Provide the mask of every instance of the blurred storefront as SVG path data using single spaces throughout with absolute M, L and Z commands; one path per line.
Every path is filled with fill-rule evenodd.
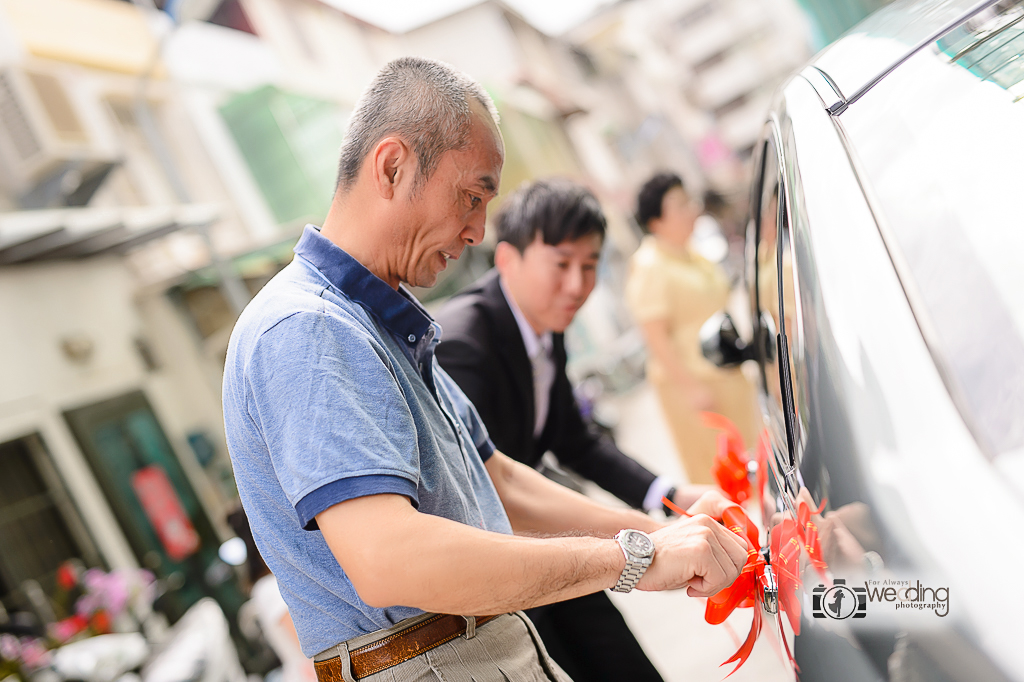
M 0 599 L 5 611 L 28 611 L 45 621 L 58 567 L 68 559 L 107 569 L 144 567 L 158 578 L 157 608 L 172 622 L 201 597 L 214 596 L 227 614 L 235 614 L 244 600 L 234 570 L 216 557 L 220 541 L 230 535 L 222 519 L 235 494 L 221 431 L 219 387 L 186 321 L 157 282 L 217 259 L 213 250 L 228 252 L 252 241 L 251 231 L 236 211 L 176 88 L 168 80 L 159 56 L 159 40 L 145 14 L 129 4 L 99 0 L 6 0 L 0 4 L 0 111 L 0 358 Z

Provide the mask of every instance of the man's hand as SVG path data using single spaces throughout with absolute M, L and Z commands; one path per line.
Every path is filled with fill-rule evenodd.
M 721 520 L 726 509 L 733 506 L 739 506 L 730 500 L 717 488 L 708 488 L 686 511 L 692 515 L 705 514 L 717 520 Z
M 690 518 L 683 518 L 650 535 L 657 549 L 653 562 L 636 587 L 645 591 L 688 588 L 687 593 L 693 597 L 707 597 L 715 594 L 734 582 L 747 559 L 747 547 L 745 541 L 707 515 L 700 514 Z

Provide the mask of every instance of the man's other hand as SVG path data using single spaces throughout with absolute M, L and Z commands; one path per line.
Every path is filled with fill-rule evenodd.
M 726 509 L 733 506 L 739 506 L 730 500 L 717 488 L 712 488 L 703 493 L 686 511 L 691 515 L 705 514 L 717 520 L 721 520 Z

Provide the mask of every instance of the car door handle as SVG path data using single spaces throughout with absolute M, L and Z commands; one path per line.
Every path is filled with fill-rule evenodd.
M 763 582 L 762 586 L 763 592 L 763 602 L 765 611 L 772 615 L 778 614 L 778 585 L 772 569 L 770 565 L 766 564 L 763 575 Z

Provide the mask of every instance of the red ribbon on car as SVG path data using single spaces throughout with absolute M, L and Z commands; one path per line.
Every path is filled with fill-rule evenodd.
M 723 513 L 722 523 L 730 530 L 744 539 L 747 545 L 748 558 L 736 580 L 729 586 L 706 600 L 705 621 L 714 625 L 722 624 L 736 608 L 753 608 L 753 620 L 746 639 L 735 653 L 720 665 L 726 665 L 733 662 L 738 663 L 727 677 L 734 673 L 746 662 L 761 631 L 764 587 L 768 584 L 765 575 L 765 560 L 758 550 L 759 545 L 757 528 L 740 506 L 730 506 Z M 664 497 L 664 504 L 681 516 L 692 516 Z
M 762 623 L 763 589 L 766 583 L 765 572 L 766 561 L 758 550 L 758 528 L 740 507 L 728 507 L 723 514 L 723 524 L 746 541 L 748 554 L 747 560 L 733 584 L 707 599 L 704 619 L 711 624 L 722 624 L 736 608 L 754 608 L 751 626 L 746 639 L 735 653 L 721 665 L 726 665 L 733 662 L 737 663 L 727 677 L 734 673 L 746 662 L 761 631 Z
M 815 568 L 824 584 L 832 585 L 826 574 L 828 567 L 822 556 L 822 551 L 816 524 L 811 521 L 812 514 L 821 514 L 826 504 L 824 500 L 817 510 L 812 511 L 807 502 L 800 500 L 797 519 L 787 518 L 771 529 L 771 549 L 772 565 L 778 584 L 779 608 L 786 613 L 795 636 L 800 634 L 800 608 L 799 591 L 802 585 L 800 573 L 800 562 L 801 552 L 806 552 L 811 566 Z
M 801 552 L 806 552 L 810 564 L 818 573 L 824 583 L 831 584 L 826 573 L 828 568 L 823 556 L 817 525 L 811 519 L 822 512 L 827 503 L 824 499 L 818 509 L 812 510 L 804 500 L 799 502 L 797 518 L 786 518 L 772 529 L 770 549 L 771 563 L 777 582 L 778 606 L 786 614 L 795 635 L 800 634 L 800 564 Z M 746 662 L 761 631 L 764 588 L 768 582 L 765 573 L 766 562 L 758 550 L 758 529 L 742 509 L 738 506 L 726 509 L 722 520 L 725 526 L 745 539 L 748 546 L 748 559 L 735 582 L 706 601 L 705 620 L 711 624 L 722 624 L 736 608 L 754 608 L 752 624 L 746 639 L 732 656 L 721 665 L 737 662 L 729 677 Z M 755 453 L 757 468 L 755 480 L 751 482 L 748 456 L 741 434 L 731 421 L 719 414 L 703 412 L 701 416 L 705 427 L 719 430 L 717 451 L 712 466 L 712 474 L 727 497 L 739 505 L 755 497 L 761 501 L 766 483 L 768 457 L 770 446 L 766 429 L 760 435 Z M 681 516 L 691 516 L 664 497 L 664 504 Z M 784 635 L 782 639 L 787 655 L 796 670 L 796 664 Z
M 828 567 L 824 560 L 817 526 L 811 519 L 812 515 L 820 515 L 828 502 L 823 499 L 818 509 L 812 511 L 807 503 L 801 499 L 798 509 L 798 527 L 803 533 L 802 537 L 804 548 L 807 553 L 810 564 L 816 569 L 825 584 L 831 584 L 826 575 Z
M 749 477 L 749 457 L 742 437 L 735 425 L 727 418 L 720 414 L 702 411 L 701 416 L 704 427 L 719 431 L 717 438 L 717 449 L 710 471 L 721 489 L 729 499 L 741 505 L 755 496 L 755 491 Z

